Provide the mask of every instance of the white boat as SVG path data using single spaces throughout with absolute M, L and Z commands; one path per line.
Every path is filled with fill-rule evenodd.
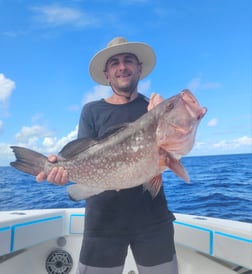
M 75 273 L 76 268 L 78 261 L 84 226 L 84 209 L 72 209 L 67 209 L 34 210 L 16 211 L 4 211 L 0 212 L 0 274 L 60 274 Z M 175 224 L 175 238 L 180 274 L 232 274 L 237 273 L 248 274 L 252 274 L 252 224 L 228 220 L 198 216 L 179 214 L 175 214 L 176 218 Z M 129 250 L 123 274 L 134 274 L 138 273 L 131 251 Z

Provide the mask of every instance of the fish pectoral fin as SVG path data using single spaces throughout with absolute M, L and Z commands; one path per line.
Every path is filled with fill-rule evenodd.
M 78 201 L 86 199 L 94 195 L 96 195 L 105 191 L 103 189 L 93 188 L 85 186 L 79 184 L 75 184 L 70 186 L 67 189 L 68 194 L 70 199 L 74 201 Z
M 150 182 L 143 184 L 143 188 L 145 192 L 147 189 L 150 193 L 153 199 L 155 198 L 160 190 L 162 183 L 162 175 L 160 174 L 152 178 Z
M 170 169 L 178 176 L 184 180 L 185 182 L 189 183 L 190 181 L 189 175 L 188 174 L 186 170 L 183 166 L 180 161 L 173 157 L 170 153 L 166 152 L 165 165 Z

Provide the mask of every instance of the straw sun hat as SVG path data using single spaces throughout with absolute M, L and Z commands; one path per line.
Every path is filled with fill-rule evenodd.
M 155 65 L 156 59 L 155 54 L 152 48 L 146 44 L 141 42 L 128 42 L 125 38 L 121 37 L 116 37 L 108 43 L 107 47 L 94 55 L 90 62 L 89 66 L 89 70 L 90 74 L 94 81 L 98 82 L 100 84 L 105 85 L 109 85 L 105 77 L 104 72 L 106 63 L 109 58 L 115 55 L 122 53 L 131 53 L 136 55 L 142 65 L 142 72 L 140 78 L 141 80 L 145 77 L 151 72 Z

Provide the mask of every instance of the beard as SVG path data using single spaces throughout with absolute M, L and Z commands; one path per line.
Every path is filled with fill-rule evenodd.
M 120 92 L 126 94 L 132 94 L 136 88 L 138 84 L 139 80 L 139 76 L 138 78 L 133 77 L 135 78 L 133 78 L 129 81 L 125 82 L 119 80 L 119 81 L 116 82 L 118 83 L 114 83 L 113 88 L 114 89 L 118 92 Z
M 120 86 L 116 89 L 120 92 L 121 92 L 129 94 L 133 93 L 135 89 L 137 86 L 138 82 L 134 82 L 134 83 L 129 84 L 131 85 L 124 86 Z

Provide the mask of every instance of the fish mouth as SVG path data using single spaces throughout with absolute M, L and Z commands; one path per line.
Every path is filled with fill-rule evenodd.
M 186 109 L 190 115 L 192 117 L 196 119 L 197 120 L 201 120 L 204 116 L 206 114 L 207 110 L 204 106 L 203 108 L 201 107 L 199 108 L 197 112 L 195 112 L 195 108 L 194 110 L 190 105 L 185 102 L 185 105 Z
M 188 90 L 185 90 L 181 92 L 181 98 L 184 104 L 187 111 L 191 117 L 197 119 L 195 120 L 200 120 L 203 118 L 207 111 L 207 108 L 203 107 L 201 107 L 199 103 L 192 93 Z

